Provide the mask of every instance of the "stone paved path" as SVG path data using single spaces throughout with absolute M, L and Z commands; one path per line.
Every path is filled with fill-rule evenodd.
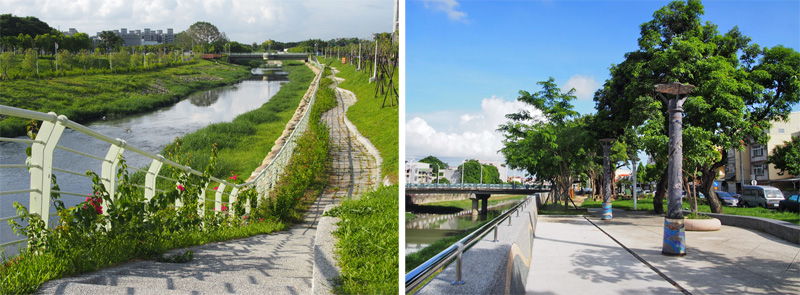
M 327 286 L 320 287 L 313 284 L 328 285 L 311 279 L 317 277 L 315 268 L 335 266 L 330 252 L 331 246 L 321 247 L 315 244 L 317 227 L 326 206 L 337 204 L 343 198 L 368 191 L 376 182 L 378 173 L 377 162 L 357 140 L 349 140 L 356 136 L 348 132 L 347 121 L 344 115 L 347 108 L 355 102 L 355 96 L 337 88 L 337 98 L 341 105 L 323 115 L 331 131 L 333 170 L 330 188 L 315 202 L 306 214 L 304 222 L 293 226 L 289 230 L 232 241 L 208 244 L 189 248 L 194 251 L 194 259 L 186 263 L 165 263 L 150 261 L 138 261 L 88 274 L 47 282 L 37 292 L 44 294 L 218 294 L 229 293 L 252 294 L 311 294 L 313 286 L 315 293 L 324 294 Z M 187 249 L 171 251 L 168 255 L 181 253 Z M 315 254 L 317 263 L 324 262 L 325 266 L 315 266 Z M 321 240 L 333 240 L 328 235 Z M 329 235 L 330 230 L 326 230 L 324 234 Z

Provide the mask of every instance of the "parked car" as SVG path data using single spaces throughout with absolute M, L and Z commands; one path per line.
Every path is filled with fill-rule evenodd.
M 734 207 L 738 205 L 738 198 L 733 196 L 729 193 L 724 191 L 715 191 L 715 193 L 721 204 L 729 206 L 734 206 Z
M 781 191 L 774 187 L 757 185 L 755 186 L 744 186 L 743 192 L 740 199 L 740 205 L 745 207 L 756 206 L 773 209 L 778 209 L 780 201 L 785 199 Z
M 779 211 L 783 211 L 787 210 L 791 212 L 796 212 L 800 213 L 800 194 L 794 194 L 779 202 Z

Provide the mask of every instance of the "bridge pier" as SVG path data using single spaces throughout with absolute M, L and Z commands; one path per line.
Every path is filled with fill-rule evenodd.
M 481 194 L 475 193 L 470 195 L 470 199 L 472 200 L 472 216 L 476 216 L 480 214 L 485 216 L 488 212 L 488 200 L 492 194 Z M 481 202 L 480 211 L 478 208 L 478 204 L 479 200 Z

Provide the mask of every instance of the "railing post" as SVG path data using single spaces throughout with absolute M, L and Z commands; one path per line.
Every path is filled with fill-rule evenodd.
M 215 205 L 214 210 L 217 211 L 221 212 L 222 210 L 222 196 L 226 185 L 221 183 L 217 189 L 215 196 Z
M 120 160 L 120 156 L 124 151 L 125 141 L 118 138 L 120 145 L 112 144 L 105 158 L 107 160 L 102 163 L 101 175 L 101 179 L 104 185 L 106 190 L 109 194 L 110 198 L 113 200 L 115 196 L 116 178 L 116 172 L 117 166 Z M 107 210 L 104 210 L 104 213 L 107 214 Z
M 498 229 L 496 224 L 494 227 L 494 240 L 493 238 L 492 242 L 496 242 L 500 241 L 498 239 Z
M 30 164 L 37 166 L 30 169 L 31 176 L 30 185 L 31 189 L 37 190 L 30 193 L 29 205 L 31 213 L 39 214 L 43 221 L 49 226 L 49 214 L 50 208 L 51 188 L 53 152 L 65 127 L 64 122 L 67 119 L 62 114 L 55 123 L 47 121 L 43 121 L 42 125 L 35 139 L 44 143 L 32 143 L 31 152 Z M 51 112 L 50 115 L 57 115 Z
M 149 201 L 155 196 L 156 189 L 157 177 L 163 164 L 163 156 L 159 155 L 160 160 L 153 159 L 147 173 L 145 176 L 145 188 L 144 195 L 146 200 Z
M 234 205 L 237 199 L 239 189 L 238 187 L 234 187 L 229 197 L 229 208 L 232 216 L 235 216 L 235 207 Z
M 460 243 L 457 244 L 458 250 L 458 252 L 456 264 L 456 281 L 455 281 L 450 284 L 455 285 L 462 285 L 466 283 L 462 280 L 462 257 L 464 245 Z
M 201 191 L 198 197 L 198 216 L 202 218 L 203 216 L 204 218 L 205 208 L 205 199 L 206 191 L 208 184 L 205 184 L 201 189 Z
M 513 219 L 509 216 L 507 217 L 508 219 L 508 225 L 511 226 L 511 219 Z

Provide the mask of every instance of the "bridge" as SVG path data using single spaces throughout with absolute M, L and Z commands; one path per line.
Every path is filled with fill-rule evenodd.
M 231 62 L 245 60 L 302 60 L 308 63 L 309 55 L 305 53 L 232 53 L 228 55 L 228 62 Z
M 472 215 L 485 214 L 488 212 L 488 200 L 492 194 L 529 195 L 539 193 L 545 193 L 550 191 L 550 185 L 532 185 L 510 184 L 473 184 L 463 183 L 459 184 L 406 184 L 406 194 L 468 194 L 472 202 Z M 480 200 L 481 205 L 478 211 L 478 204 Z

